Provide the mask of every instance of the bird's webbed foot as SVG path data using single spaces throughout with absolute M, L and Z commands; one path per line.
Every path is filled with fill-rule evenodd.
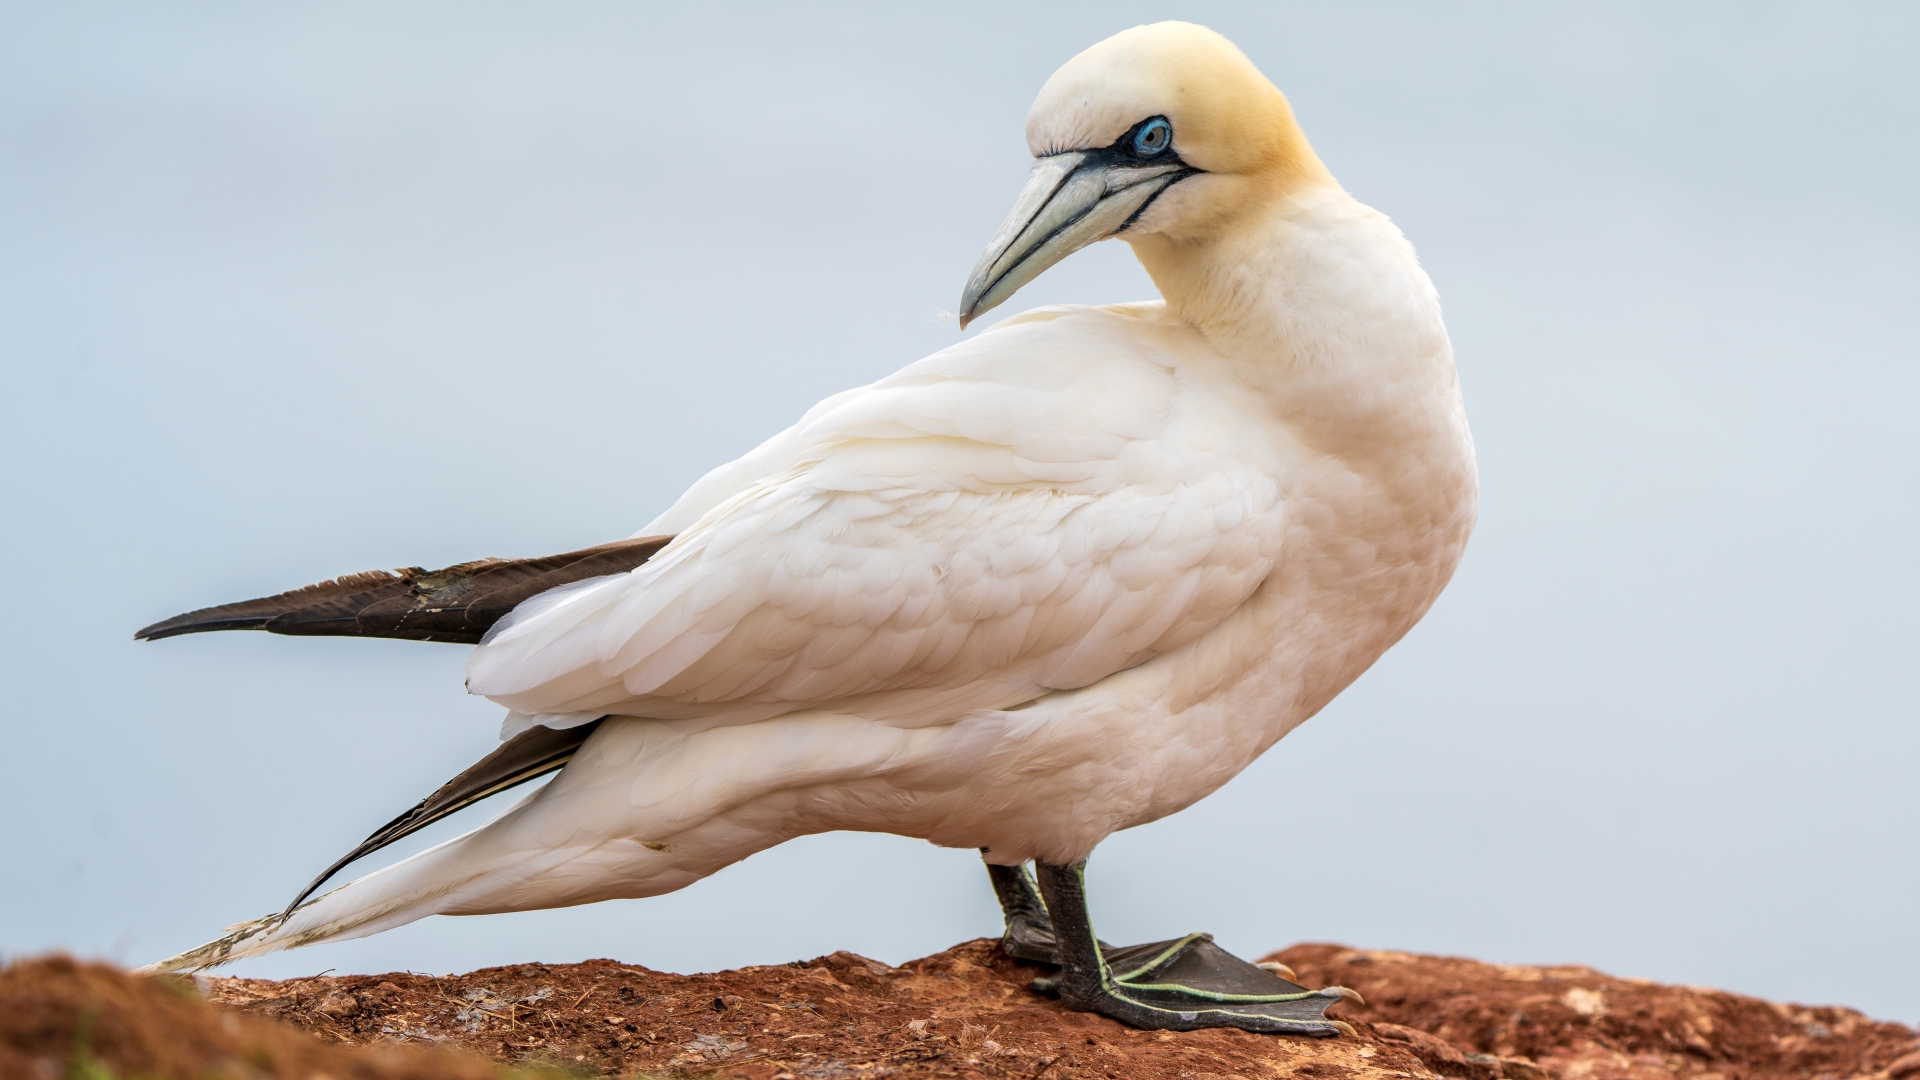
M 1325 1009 L 1344 998 L 1359 998 L 1354 991 L 1336 986 L 1313 991 L 1236 957 L 1214 944 L 1210 935 L 1195 934 L 1171 941 L 1124 947 L 1102 946 L 1092 933 L 1084 896 L 1084 862 L 1063 866 L 1036 864 L 1061 970 L 1057 977 L 1035 981 L 1036 988 L 1058 993 L 1064 1003 L 1075 1009 L 1096 1012 L 1143 1029 L 1190 1030 L 1213 1027 L 1233 1027 L 1264 1033 L 1327 1036 L 1354 1031 L 1348 1024 L 1325 1017 Z
M 1104 950 L 1099 978 L 1083 978 L 1070 990 L 1065 970 L 1056 982 L 1062 999 L 1076 1007 L 1110 1016 L 1136 1027 L 1179 1030 L 1229 1026 L 1259 1032 L 1328 1036 L 1353 1030 L 1346 1023 L 1324 1017 L 1327 1007 L 1357 993 L 1338 986 L 1314 991 L 1239 958 L 1216 945 L 1209 934 L 1194 934 L 1171 941 Z

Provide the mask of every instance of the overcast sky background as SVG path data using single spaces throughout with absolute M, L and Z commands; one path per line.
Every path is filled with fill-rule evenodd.
M 1221 792 L 1179 816 L 1110 839 L 1091 863 L 1096 922 L 1109 941 L 1209 930 L 1249 956 L 1304 939 L 1600 968 L 1920 1021 L 1920 629 L 1920 267 L 1920 7 L 1888 6 L 1103 3 L 673 10 L 609 4 L 0 5 L 0 558 L 10 570 L 0 663 L 8 696 L 0 781 L 0 946 L 13 956 L 58 948 L 142 964 L 281 906 L 317 869 L 492 747 L 500 710 L 461 692 L 462 646 L 219 635 L 136 645 L 130 632 L 163 616 L 367 568 L 553 553 L 628 535 L 707 469 L 744 451 L 829 393 L 876 378 L 959 337 L 940 320 L 1024 178 L 1024 111 L 1053 68 L 1112 31 L 1166 16 L 1202 20 L 1234 38 L 1285 91 L 1333 173 L 1412 237 L 1444 300 L 1483 468 L 1483 517 L 1463 567 L 1428 619 L 1354 687 Z M 553 912 L 426 921 L 370 939 L 239 964 L 238 974 L 426 970 L 604 956 L 684 972 L 853 950 L 896 963 L 999 928 L 978 857 L 893 837 L 845 834 L 796 840 L 668 897 Z M 1150 281 L 1116 242 L 1071 257 L 1005 308 L 1151 297 Z M 486 820 L 499 801 L 421 835 L 408 852 Z

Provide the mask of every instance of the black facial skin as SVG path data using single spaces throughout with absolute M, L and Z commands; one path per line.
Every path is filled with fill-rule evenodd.
M 1082 168 L 1132 164 L 1174 164 L 1179 166 L 1172 178 L 1157 191 L 1118 228 L 1113 235 L 1125 234 L 1154 203 L 1158 198 L 1178 182 L 1203 171 L 1189 165 L 1182 160 L 1174 146 L 1174 133 L 1170 121 L 1161 116 L 1153 116 L 1138 122 L 1112 144 L 1099 150 L 1090 151 Z

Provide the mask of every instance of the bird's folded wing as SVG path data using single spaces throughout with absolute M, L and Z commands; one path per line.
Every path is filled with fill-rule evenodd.
M 931 722 L 1085 685 L 1192 640 L 1244 602 L 1273 569 L 1281 543 L 1282 505 L 1272 471 L 1261 467 L 1257 427 L 1218 396 L 1184 384 L 1158 344 L 1115 315 L 1095 312 L 1010 326 L 949 349 L 811 415 L 796 434 L 792 465 L 719 501 L 656 557 L 631 573 L 550 592 L 525 603 L 495 627 L 468 662 L 469 688 L 525 713 L 617 712 L 669 719 L 720 716 L 742 721 L 807 707 L 830 707 L 897 722 Z

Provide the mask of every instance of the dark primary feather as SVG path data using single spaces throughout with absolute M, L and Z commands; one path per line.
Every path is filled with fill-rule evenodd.
M 672 539 L 662 536 L 619 541 L 564 554 L 521 560 L 484 559 L 430 572 L 417 567 L 354 574 L 269 597 L 201 609 L 147 626 L 136 633 L 136 639 L 153 640 L 196 632 L 245 629 L 292 635 L 362 636 L 476 644 L 493 624 L 523 601 L 549 589 L 592 577 L 622 573 L 641 565 Z
M 287 916 L 340 869 L 478 801 L 562 768 L 605 718 L 575 727 L 559 730 L 536 726 L 513 738 L 373 834 L 315 878 L 284 910 Z

